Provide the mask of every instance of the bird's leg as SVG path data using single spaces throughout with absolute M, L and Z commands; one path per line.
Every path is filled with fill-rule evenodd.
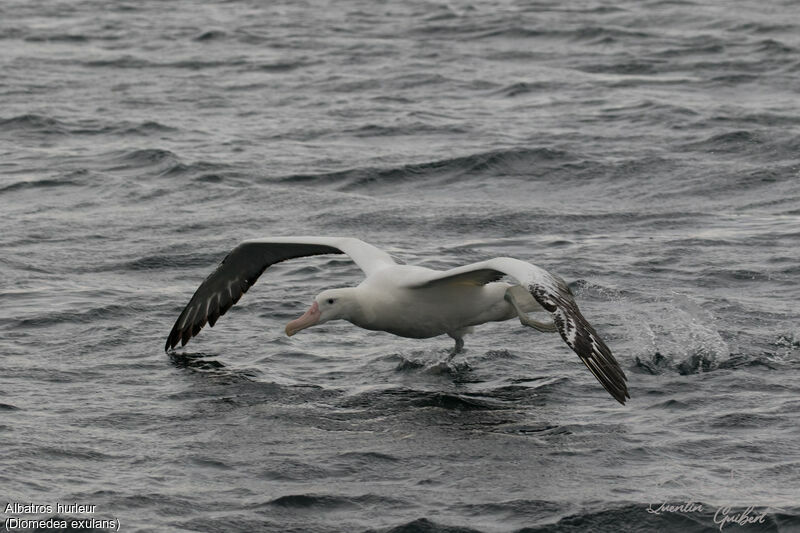
M 450 352 L 447 359 L 448 364 L 457 354 L 462 352 L 464 344 L 463 336 L 457 336 L 454 334 L 449 334 L 455 341 L 455 346 Z
M 455 340 L 455 345 L 453 349 L 450 353 L 446 362 L 449 363 L 455 356 L 463 351 L 464 343 L 464 336 L 467 334 L 472 333 L 474 328 L 470 326 L 451 331 L 447 333 L 449 336 Z
M 448 360 L 452 359 L 455 355 L 462 352 L 464 344 L 464 339 L 459 337 L 455 339 L 455 345 L 453 351 L 452 351 Z
M 526 312 L 522 309 L 520 304 L 517 300 L 515 293 L 519 290 L 525 291 L 520 285 L 508 288 L 504 296 L 505 300 L 513 306 L 519 317 L 521 323 L 526 326 L 531 327 L 542 332 L 554 332 L 558 330 L 554 322 L 541 322 L 530 318 Z

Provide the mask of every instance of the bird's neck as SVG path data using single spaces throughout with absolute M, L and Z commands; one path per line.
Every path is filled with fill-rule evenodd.
M 369 329 L 371 311 L 370 300 L 368 292 L 359 287 L 352 287 L 343 290 L 346 304 L 343 307 L 341 318 L 348 321 L 357 326 Z
M 363 314 L 362 305 L 362 296 L 361 291 L 358 290 L 358 287 L 351 287 L 347 288 L 337 289 L 341 302 L 340 319 L 346 320 L 357 325 L 358 321 Z

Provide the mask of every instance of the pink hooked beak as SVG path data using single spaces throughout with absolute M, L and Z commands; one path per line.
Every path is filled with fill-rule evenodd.
M 319 320 L 321 313 L 317 302 L 315 301 L 307 311 L 300 317 L 288 323 L 285 329 L 287 336 L 291 336 L 303 329 L 307 328 L 316 324 Z

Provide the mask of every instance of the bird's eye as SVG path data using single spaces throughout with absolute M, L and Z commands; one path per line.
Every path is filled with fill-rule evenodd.
M 329 298 L 328 300 L 327 298 L 327 303 L 329 304 L 333 304 L 335 300 L 333 298 Z

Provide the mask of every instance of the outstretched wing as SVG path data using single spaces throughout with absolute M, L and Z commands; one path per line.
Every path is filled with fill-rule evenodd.
M 540 305 L 553 314 L 555 323 L 561 336 L 609 393 L 619 402 L 624 405 L 626 400 L 630 398 L 626 382 L 627 378 L 609 348 L 581 313 L 566 283 L 561 278 L 541 269 L 542 275 L 540 281 L 529 285 L 528 289 Z
M 377 248 L 357 239 L 349 238 L 305 237 L 285 237 L 244 241 L 233 249 L 199 287 L 176 321 L 166 341 L 165 351 L 179 344 L 184 345 L 208 323 L 213 327 L 219 317 L 225 314 L 257 280 L 266 268 L 276 263 L 295 258 L 325 254 L 347 254 L 367 275 L 383 267 L 395 264 L 389 255 Z
M 555 324 L 562 338 L 610 394 L 623 405 L 630 397 L 627 389 L 626 376 L 608 347 L 581 313 L 567 284 L 559 277 L 545 270 L 525 262 L 511 258 L 497 258 L 472 264 L 442 272 L 436 272 L 424 279 L 416 280 L 412 288 L 428 287 L 443 283 L 470 281 L 477 284 L 493 281 L 507 275 L 516 279 L 546 311 L 552 313 Z

